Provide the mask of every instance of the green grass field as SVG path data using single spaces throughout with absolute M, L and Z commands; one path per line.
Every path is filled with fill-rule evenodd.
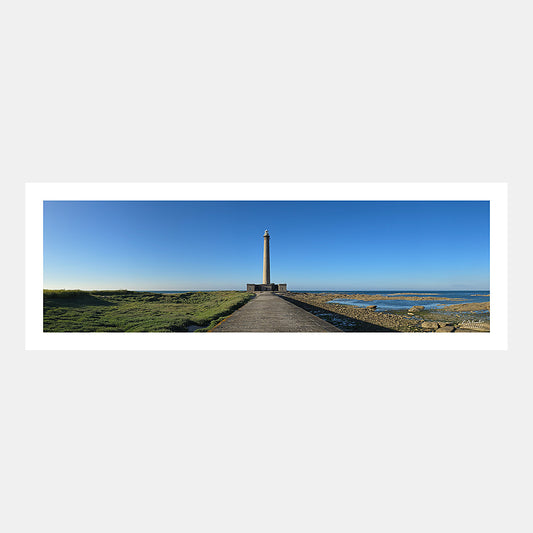
M 179 332 L 188 331 L 189 326 L 194 325 L 202 327 L 198 331 L 208 331 L 220 321 L 252 298 L 250 293 L 237 291 L 190 292 L 175 294 L 162 294 L 146 292 L 140 293 L 129 291 L 44 290 L 43 298 L 44 306 L 44 315 L 43 326 L 44 332 Z

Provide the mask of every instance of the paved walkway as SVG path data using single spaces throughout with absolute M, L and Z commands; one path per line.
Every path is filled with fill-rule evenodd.
M 257 294 L 254 298 L 215 327 L 211 332 L 341 332 L 338 328 L 272 293 L 263 292 Z

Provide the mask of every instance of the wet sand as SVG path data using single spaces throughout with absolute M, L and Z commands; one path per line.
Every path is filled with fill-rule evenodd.
M 439 309 L 450 311 L 490 311 L 490 302 L 477 302 L 475 303 L 469 303 L 459 304 L 445 305 Z
M 438 296 L 438 294 L 434 293 L 417 293 L 409 292 L 405 292 L 403 293 L 392 293 L 388 295 L 391 296 L 406 295 L 423 296 Z

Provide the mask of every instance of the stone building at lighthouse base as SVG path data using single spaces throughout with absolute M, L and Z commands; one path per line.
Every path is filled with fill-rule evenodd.
M 287 284 L 275 284 L 271 283 L 269 284 L 247 284 L 247 292 L 269 291 L 278 292 L 287 292 Z

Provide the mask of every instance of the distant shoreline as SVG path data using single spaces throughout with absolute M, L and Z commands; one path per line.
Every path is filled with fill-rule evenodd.
M 490 290 L 463 289 L 421 290 L 396 290 L 376 289 L 371 290 L 363 289 L 352 290 L 336 289 L 294 289 L 289 291 L 296 293 L 351 294 L 365 294 L 369 295 L 384 294 L 391 296 L 412 295 L 420 296 L 423 295 L 436 295 L 443 292 L 450 293 L 487 293 L 479 296 L 490 296 Z M 96 291 L 101 292 L 124 292 L 147 293 L 169 293 L 204 292 L 225 292 L 230 291 L 245 292 L 246 288 L 196 289 L 180 289 L 164 290 L 142 289 L 105 289 L 93 288 L 89 289 L 69 288 L 44 288 L 44 290 L 60 290 L 92 292 Z

